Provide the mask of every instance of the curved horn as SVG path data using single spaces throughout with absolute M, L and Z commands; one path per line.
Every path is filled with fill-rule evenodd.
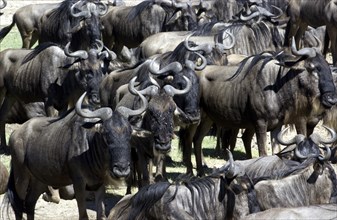
M 0 5 L 0 9 L 2 9 L 6 7 L 7 5 L 7 1 L 6 0 L 2 0 L 2 3 Z
M 157 58 L 153 59 L 149 66 L 149 70 L 152 74 L 156 75 L 160 75 L 167 72 L 171 71 L 175 73 L 178 73 L 182 71 L 182 65 L 178 62 L 176 61 L 169 64 L 163 68 L 158 70 L 155 69 L 154 64 L 156 59 Z
M 327 146 L 323 144 L 324 148 L 325 146 L 326 152 L 325 156 L 319 155 L 318 158 L 319 160 L 324 161 L 328 161 L 330 159 L 331 155 L 331 149 Z
M 68 42 L 64 49 L 65 54 L 70 57 L 75 57 L 85 59 L 89 58 L 88 57 L 88 53 L 84 50 L 80 50 L 70 53 L 69 50 L 70 42 Z
M 326 129 L 327 129 L 331 136 L 331 138 L 329 139 L 324 139 L 321 137 L 319 137 L 319 142 L 325 144 L 330 144 L 334 143 L 337 139 L 337 135 L 335 131 L 332 129 L 324 125 L 322 126 Z
M 295 156 L 300 159 L 305 159 L 309 157 L 307 156 L 302 155 L 300 151 L 299 152 L 298 147 L 296 147 L 295 150 Z
M 206 43 L 207 44 L 203 44 L 198 46 L 193 47 L 193 48 L 188 45 L 189 38 L 193 35 L 193 34 L 194 33 L 190 34 L 185 38 L 184 42 L 184 46 L 185 46 L 187 50 L 195 52 L 196 51 L 200 51 L 200 50 L 204 51 L 207 55 L 208 54 L 212 52 L 212 47 L 211 45 Z
M 88 9 L 88 6 L 86 6 L 86 10 L 79 9 L 81 8 L 79 7 L 83 6 L 84 1 L 78 0 L 80 1 L 78 1 L 74 4 L 71 6 L 70 11 L 71 16 L 76 17 L 86 17 L 86 18 L 91 16 L 91 15 Z M 75 13 L 75 8 L 79 10 L 80 12 Z
M 292 41 L 291 50 L 294 55 L 301 56 L 307 56 L 312 58 L 316 56 L 316 52 L 315 49 L 311 48 L 304 48 L 298 51 L 296 47 L 295 39 L 296 38 L 292 37 Z
M 279 13 L 280 14 L 276 15 L 272 13 L 264 8 L 259 6 L 257 6 L 257 10 L 263 15 L 267 17 L 273 18 L 277 18 L 281 16 L 283 13 L 283 11 L 279 8 L 273 5 L 271 6 L 274 7 Z
M 144 95 L 148 95 L 152 96 L 156 94 L 158 94 L 159 88 L 160 87 L 156 80 L 155 80 L 150 76 L 149 76 L 151 83 L 155 85 L 153 85 L 149 86 L 142 90 L 138 91 L 140 94 Z M 131 79 L 129 83 L 128 88 L 131 94 L 136 95 L 138 95 L 137 90 L 135 88 L 135 82 L 137 77 L 135 77 Z
M 227 149 L 227 151 L 229 158 L 228 163 L 229 163 L 227 168 L 225 172 L 225 176 L 229 178 L 233 178 L 235 173 L 235 168 L 233 156 L 231 152 Z
M 108 8 L 107 4 L 104 3 L 100 1 L 99 2 L 95 4 L 97 4 L 98 15 L 101 16 L 105 15 L 107 13 L 108 9 Z
M 206 57 L 205 57 L 199 53 L 197 52 L 194 53 L 200 57 L 202 61 L 201 65 L 197 66 L 196 64 L 194 67 L 194 69 L 200 71 L 204 69 L 207 65 L 207 62 Z
M 233 48 L 235 44 L 235 39 L 234 35 L 226 30 L 226 31 L 223 32 L 222 36 L 223 40 L 227 38 L 228 35 L 230 38 L 231 38 L 231 42 L 230 44 L 225 46 L 226 45 L 222 44 L 222 48 L 227 50 Z M 226 33 L 227 35 L 225 35 Z
M 247 3 L 245 6 L 245 10 L 247 15 L 245 17 L 242 12 L 240 15 L 240 20 L 245 21 L 247 21 L 259 16 L 260 16 L 261 13 L 255 5 L 254 5 L 250 7 L 249 7 Z M 252 13 L 251 9 L 254 9 L 254 12 Z
M 136 77 L 134 77 L 129 83 L 129 88 L 130 92 L 133 91 L 139 96 L 142 102 L 142 104 L 140 108 L 135 110 L 130 109 L 124 106 L 119 106 L 117 109 L 117 111 L 121 113 L 124 117 L 128 118 L 129 116 L 133 116 L 142 114 L 146 109 L 148 105 L 148 101 L 147 100 L 139 91 L 135 89 L 135 83 Z
M 163 88 L 166 93 L 173 97 L 175 95 L 179 95 L 187 93 L 191 89 L 192 85 L 191 81 L 185 76 L 182 77 L 185 79 L 185 80 L 187 84 L 185 88 L 181 90 L 177 89 L 170 85 L 165 85 Z
M 297 135 L 291 139 L 287 141 L 283 139 L 284 133 L 290 128 L 289 126 L 287 127 L 280 132 L 279 133 L 277 136 L 277 141 L 281 144 L 286 146 L 294 144 L 298 144 L 299 143 L 305 139 L 305 136 L 300 134 Z
M 85 118 L 99 118 L 104 121 L 105 120 L 110 119 L 113 113 L 111 108 L 107 107 L 100 108 L 94 111 L 90 111 L 89 109 L 82 109 L 82 106 L 81 108 L 84 99 L 86 95 L 86 92 L 84 92 L 81 97 L 80 97 L 76 103 L 75 110 L 78 115 Z

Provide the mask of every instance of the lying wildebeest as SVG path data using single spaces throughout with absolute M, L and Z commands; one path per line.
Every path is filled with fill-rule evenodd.
M 4 162 L 0 161 L 0 194 L 2 194 L 6 192 L 8 180 L 9 176 L 8 171 L 6 167 L 3 163 Z
M 314 115 L 318 115 L 337 103 L 337 98 L 336 89 L 332 77 L 330 67 L 320 52 L 317 51 L 313 48 L 305 48 L 298 51 L 293 41 L 292 52 L 296 59 L 287 60 L 288 54 L 273 54 L 265 53 L 247 58 L 238 66 L 208 66 L 199 74 L 201 89 L 201 98 L 200 102 L 205 114 L 205 120 L 201 120 L 197 133 L 191 129 L 190 135 L 184 137 L 191 137 L 189 140 L 185 138 L 183 142 L 188 149 L 191 149 L 193 140 L 195 150 L 199 152 L 196 157 L 198 174 L 203 174 L 201 162 L 201 143 L 203 138 L 208 132 L 210 127 L 214 122 L 226 128 L 246 128 L 252 131 L 250 135 L 256 133 L 259 153 L 261 157 L 267 155 L 266 148 L 266 132 L 275 128 L 283 124 L 296 124 L 297 120 Z M 249 137 L 245 147 L 247 155 L 251 156 L 251 137 Z M 191 165 L 190 156 L 186 156 L 187 162 Z M 188 171 L 191 172 L 192 168 L 188 166 Z
M 74 187 L 76 200 L 78 205 L 79 219 L 88 219 L 85 204 L 85 190 L 94 191 L 96 200 L 97 214 L 97 219 L 103 219 L 105 215 L 105 207 L 103 201 L 106 184 L 118 184 L 118 180 L 128 176 L 130 172 L 130 141 L 132 129 L 127 119 L 129 116 L 141 114 L 147 108 L 147 99 L 139 93 L 143 103 L 140 109 L 132 110 L 125 107 L 121 107 L 114 111 L 107 107 L 92 111 L 88 109 L 82 109 L 82 103 L 85 97 L 85 92 L 77 102 L 75 108 L 60 117 L 40 117 L 29 120 L 12 133 L 9 143 L 12 157 L 10 174 L 6 196 L 2 205 L 2 219 L 8 218 L 6 212 L 10 204 L 14 211 L 16 219 L 21 219 L 24 211 L 29 219 L 34 219 L 34 211 L 37 200 L 41 194 L 47 190 L 47 185 L 58 187 L 66 186 L 72 183 Z
M 251 179 L 245 175 L 244 169 L 237 172 L 235 164 L 230 156 L 229 164 L 223 167 L 218 169 L 210 175 L 206 177 L 187 180 L 183 179 L 171 184 L 167 182 L 157 183 L 143 188 L 133 196 L 129 196 L 119 202 L 110 212 L 109 219 L 142 219 L 146 218 L 161 219 L 240 219 L 249 214 L 276 207 L 295 207 L 326 203 L 335 203 L 337 190 L 335 184 L 337 183 L 336 174 L 331 166 L 328 162 L 317 161 L 315 157 L 293 166 L 278 168 L 278 171 L 283 174 L 278 176 L 279 179 L 268 179 L 268 176 L 262 177 L 267 180 Z M 254 181 L 259 181 L 254 185 Z M 260 160 L 264 160 L 263 156 Z
M 266 219 L 281 220 L 285 219 L 292 220 L 297 220 L 318 219 L 322 220 L 337 219 L 337 204 L 316 204 L 318 205 L 305 206 L 301 207 L 289 208 L 274 208 L 248 215 L 242 218 L 242 220 L 257 220 Z
M 219 45 L 217 36 L 212 35 L 206 36 L 191 36 L 191 33 L 186 31 L 178 31 L 174 32 L 161 32 L 150 36 L 143 41 L 136 50 L 136 54 L 139 58 L 137 59 L 145 59 L 150 57 L 156 54 L 162 54 L 171 51 L 178 46 L 181 42 L 186 41 L 192 41 L 198 45 L 207 44 L 211 45 L 221 51 L 223 56 L 225 54 L 225 50 L 232 48 L 235 44 L 235 37 L 231 33 L 225 32 L 222 33 L 222 38 L 230 37 L 230 42 L 228 45 L 220 44 Z
M 333 15 L 336 13 L 337 9 L 334 0 L 321 1 L 317 2 L 315 1 L 311 1 L 291 0 L 287 9 L 287 15 L 290 17 L 287 25 L 284 42 L 284 46 L 290 46 L 292 36 L 295 37 L 297 47 L 299 44 L 299 42 L 307 27 L 309 25 L 315 28 L 321 26 L 326 25 L 327 35 L 328 33 L 328 39 L 330 39 L 331 47 L 330 45 L 333 61 L 333 65 L 337 65 L 337 42 L 336 44 L 337 36 L 336 21 Z
M 14 13 L 11 24 L 7 26 L 0 30 L 0 43 L 4 37 L 10 32 L 12 28 L 16 25 L 21 36 L 22 42 L 22 48 L 29 49 L 37 42 L 41 26 L 41 19 L 43 14 L 47 13 L 57 7 L 58 7 L 59 3 L 46 3 L 42 4 L 32 4 L 24 6 L 20 8 Z
M 161 0 L 163 1 L 146 0 L 134 6 L 127 6 L 113 7 L 106 15 L 101 18 L 104 28 L 102 31 L 102 35 L 104 43 L 109 49 L 112 49 L 119 57 L 124 45 L 128 48 L 134 48 L 140 45 L 141 42 L 148 37 L 156 33 L 165 31 L 184 30 L 192 30 L 196 22 L 196 17 L 195 13 L 187 3 L 176 3 L 176 0 L 170 1 Z
M 101 42 L 101 46 L 97 49 L 92 49 L 88 51 L 81 50 L 70 53 L 67 45 L 64 50 L 54 44 L 42 44 L 30 53 L 28 53 L 22 63 L 17 61 L 21 59 L 22 54 L 10 50 L 4 53 L 4 65 L 9 68 L 1 78 L 1 89 L 0 91 L 2 104 L 0 110 L 1 114 L 0 119 L 2 138 L 4 138 L 6 115 L 15 101 L 19 100 L 25 103 L 41 101 L 45 103 L 46 112 L 50 115 L 51 107 L 61 110 L 65 110 L 76 102 L 81 93 L 88 91 L 89 102 L 95 105 L 100 103 L 99 94 L 99 88 L 100 82 L 106 70 L 100 66 L 106 59 L 110 60 L 115 58 L 115 55 L 106 51 L 102 52 L 103 46 Z M 0 142 L 4 150 L 6 143 L 5 138 Z M 12 65 L 5 62 L 14 63 Z
M 122 199 L 110 212 L 108 219 L 118 219 L 122 220 L 127 219 L 228 219 L 233 217 L 235 194 L 232 190 L 230 184 L 232 180 L 226 178 L 226 174 L 232 163 L 228 163 L 212 175 L 203 178 L 187 179 L 177 183 L 161 182 L 146 186 L 141 189 L 134 195 Z M 248 213 L 248 206 L 238 204 Z
M 101 25 L 100 16 L 104 15 L 107 11 L 107 7 L 103 2 L 86 0 L 64 0 L 59 5 L 59 6 L 43 16 L 41 20 L 41 31 L 39 37 L 39 43 L 48 42 L 53 42 L 64 47 L 70 41 L 70 49 L 73 51 L 82 49 L 87 50 L 95 47 L 96 40 L 101 40 Z

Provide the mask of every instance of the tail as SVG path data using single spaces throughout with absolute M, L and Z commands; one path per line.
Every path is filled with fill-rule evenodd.
M 2 42 L 3 38 L 9 33 L 15 24 L 15 21 L 14 16 L 13 14 L 12 22 L 11 24 L 5 27 L 0 30 L 0 42 Z
M 24 200 L 20 199 L 17 193 L 15 186 L 14 174 L 13 169 L 11 169 L 7 187 L 7 191 L 3 199 L 0 210 L 1 210 L 0 215 L 0 219 L 13 219 L 13 217 L 11 217 L 11 208 L 13 209 L 16 217 L 22 216 L 24 211 Z

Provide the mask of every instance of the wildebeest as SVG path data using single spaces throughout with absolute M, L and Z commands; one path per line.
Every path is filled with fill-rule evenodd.
M 333 65 L 336 65 L 337 61 L 337 46 L 336 42 L 337 38 L 336 19 L 334 16 L 337 10 L 337 7 L 334 0 L 318 1 L 313 1 L 291 0 L 287 9 L 287 15 L 290 17 L 287 26 L 285 35 L 284 46 L 290 46 L 292 36 L 295 37 L 297 46 L 299 45 L 299 42 L 307 27 L 309 25 L 315 28 L 321 26 L 326 25 L 327 33 L 331 43 L 331 49 L 333 60 Z
M 29 49 L 37 42 L 41 26 L 41 19 L 43 14 L 47 13 L 57 7 L 58 7 L 59 3 L 47 3 L 43 4 L 32 4 L 24 6 L 20 8 L 14 13 L 11 24 L 7 26 L 0 30 L 0 42 L 10 31 L 14 25 L 16 25 L 21 36 L 22 42 L 22 48 Z
M 247 58 L 238 66 L 229 66 L 225 67 L 213 66 L 208 66 L 199 74 L 201 89 L 201 106 L 205 113 L 205 120 L 200 122 L 198 134 L 188 136 L 195 137 L 194 142 L 194 149 L 201 152 L 201 143 L 203 138 L 207 133 L 213 121 L 221 126 L 229 128 L 249 128 L 252 132 L 251 136 L 256 133 L 259 152 L 260 156 L 267 155 L 266 148 L 266 132 L 286 123 L 296 124 L 296 120 L 300 120 L 311 115 L 317 115 L 323 112 L 337 103 L 337 98 L 336 89 L 332 77 L 330 67 L 320 52 L 317 51 L 313 48 L 305 48 L 298 51 L 293 41 L 292 50 L 292 54 L 296 57 L 289 60 L 288 55 L 283 53 L 276 53 L 272 56 L 269 52 Z M 198 174 L 202 174 L 201 157 L 200 152 L 197 158 L 197 166 Z M 246 146 L 246 153 L 250 156 L 250 137 Z
M 147 38 L 141 43 L 137 49 L 139 55 L 138 55 L 140 59 L 148 58 L 156 54 L 162 54 L 171 51 L 178 46 L 181 42 L 186 41 L 193 41 L 196 45 L 208 44 L 212 46 L 214 50 L 218 49 L 222 56 L 224 55 L 226 50 L 232 48 L 235 44 L 235 37 L 231 33 L 225 32 L 222 33 L 222 38 L 230 37 L 230 41 L 228 45 L 218 43 L 218 37 L 213 35 L 205 36 L 193 36 L 190 32 L 180 31 L 175 32 L 162 32 L 152 35 Z
M 111 49 L 119 56 L 124 45 L 128 48 L 135 48 L 146 38 L 153 34 L 164 31 L 185 30 L 191 30 L 195 22 L 196 25 L 196 16 L 191 7 L 186 3 L 176 3 L 176 1 L 160 1 L 146 0 L 135 6 L 127 6 L 113 7 L 106 15 L 101 18 L 104 29 L 102 31 L 102 35 L 104 43 L 109 49 Z M 185 21 L 181 23 L 175 26 L 177 21 Z
M 73 105 L 82 92 L 88 91 L 89 102 L 95 105 L 99 104 L 99 86 L 105 70 L 101 66 L 103 61 L 106 59 L 110 60 L 115 58 L 113 53 L 102 52 L 103 47 L 102 42 L 99 48 L 87 51 L 81 50 L 73 52 L 69 52 L 68 44 L 64 50 L 54 44 L 42 44 L 26 56 L 21 65 L 17 60 L 21 59 L 22 54 L 13 52 L 4 53 L 5 59 L 2 61 L 12 63 L 11 58 L 15 58 L 13 62 L 16 65 L 5 64 L 9 69 L 2 78 L 2 82 L 1 95 L 1 100 L 2 104 L 0 110 L 1 114 L 0 119 L 1 128 L 4 136 L 6 115 L 15 101 L 19 100 L 25 103 L 41 101 L 45 103 L 46 112 L 50 115 L 51 107 L 53 107 L 60 111 L 65 111 L 68 107 Z M 2 139 L 1 146 L 5 149 L 6 142 Z
M 41 23 L 41 31 L 39 37 L 39 43 L 48 42 L 53 42 L 64 47 L 70 41 L 70 50 L 75 51 L 80 49 L 87 50 L 95 47 L 96 40 L 101 40 L 101 27 L 100 16 L 104 15 L 107 11 L 107 7 L 103 2 L 86 0 L 65 0 L 60 3 L 59 7 L 55 8 L 47 14 L 43 16 Z
M 242 220 L 254 220 L 269 219 L 280 220 L 284 219 L 295 220 L 320 219 L 322 220 L 335 219 L 337 218 L 337 204 L 319 204 L 313 205 L 300 207 L 288 208 L 274 208 L 248 215 L 242 218 Z
M 127 119 L 129 116 L 141 114 L 147 107 L 147 99 L 136 91 L 141 98 L 143 102 L 140 108 L 135 111 L 122 106 L 113 112 L 111 108 L 105 107 L 92 111 L 87 108 L 83 109 L 82 104 L 86 94 L 82 95 L 76 103 L 76 107 L 62 116 L 56 118 L 50 117 L 40 117 L 29 120 L 12 133 L 9 143 L 12 157 L 10 175 L 6 197 L 2 206 L 2 218 L 6 218 L 6 209 L 11 205 L 17 219 L 21 219 L 24 211 L 29 219 L 34 219 L 34 211 L 37 200 L 41 194 L 47 190 L 47 185 L 58 187 L 66 186 L 72 183 L 74 187 L 76 200 L 78 205 L 79 219 L 88 219 L 85 204 L 85 190 L 94 191 L 96 200 L 97 214 L 97 219 L 103 219 L 105 215 L 105 209 L 103 201 L 106 184 L 118 184 L 118 180 L 128 176 L 130 172 L 130 141 L 132 129 Z

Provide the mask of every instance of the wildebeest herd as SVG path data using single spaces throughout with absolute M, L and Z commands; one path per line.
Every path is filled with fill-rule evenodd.
M 88 219 L 86 207 L 86 192 L 94 192 L 97 219 L 317 219 L 337 219 L 337 132 L 336 106 L 337 102 L 336 46 L 337 6 L 335 0 L 317 1 L 289 0 L 145 0 L 130 6 L 121 1 L 83 0 L 65 0 L 57 3 L 27 5 L 17 10 L 13 15 L 11 24 L 0 29 L 0 43 L 16 24 L 22 39 L 22 49 L 11 48 L 0 51 L 0 130 L 1 140 L 0 153 L 11 156 L 10 171 L 0 164 L 0 192 L 5 193 L 0 210 L 0 219 L 34 219 L 37 200 L 43 193 L 45 199 L 57 203 L 64 197 L 76 199 L 79 219 Z M 216 136 L 228 159 L 222 167 L 204 170 L 202 145 L 203 138 L 216 130 Z M 178 138 L 186 174 L 171 180 L 167 179 L 166 164 L 174 136 Z M 111 210 L 107 210 L 104 201 L 107 186 L 118 186 L 126 181 L 128 187 L 125 195 Z M 232 155 L 240 129 L 246 153 L 246 160 L 235 160 Z M 6 123 L 22 123 L 6 140 Z M 251 148 L 254 134 L 257 142 L 259 157 L 252 158 Z M 272 155 L 267 155 L 267 132 L 271 132 Z M 315 134 L 314 129 L 318 123 L 329 135 Z M 290 126 L 296 127 L 297 134 L 293 137 L 285 136 Z M 194 177 L 191 158 L 193 148 L 195 156 L 197 173 Z M 0 0 L 1 15 L 6 13 L 7 0 Z M 139 192 L 132 194 L 131 188 L 135 183 Z M 327 61 L 331 51 L 332 63 Z

